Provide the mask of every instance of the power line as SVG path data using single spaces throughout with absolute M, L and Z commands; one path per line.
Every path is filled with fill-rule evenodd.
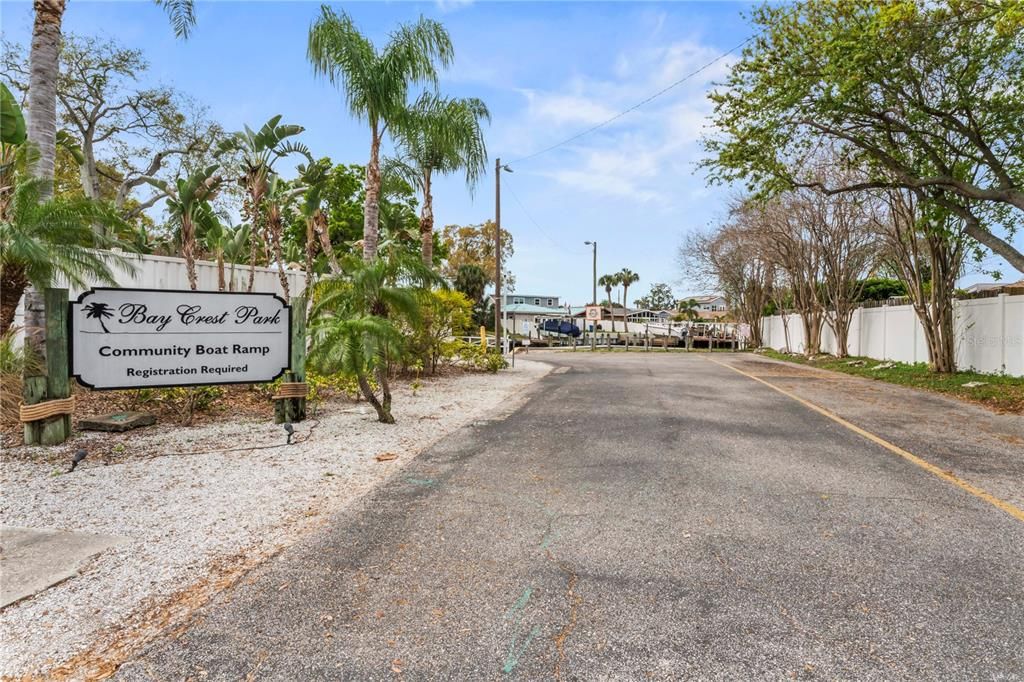
M 582 253 L 585 249 L 573 249 L 566 246 L 553 238 L 548 231 L 539 224 L 532 216 L 525 206 L 520 200 L 508 180 L 506 180 L 506 187 L 512 195 L 514 200 L 529 220 L 542 234 L 547 240 L 560 249 L 565 251 Z
M 600 123 L 595 125 L 561 141 L 527 156 L 516 159 L 508 163 L 522 163 L 572 142 L 614 122 L 666 93 L 706 70 L 736 51 L 740 49 L 756 38 L 761 33 L 759 32 L 750 36 L 741 42 L 700 67 L 643 100 Z

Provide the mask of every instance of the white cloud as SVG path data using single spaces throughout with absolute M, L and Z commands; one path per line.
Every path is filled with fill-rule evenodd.
M 475 0 L 435 0 L 436 7 L 443 13 L 453 12 L 473 4 Z

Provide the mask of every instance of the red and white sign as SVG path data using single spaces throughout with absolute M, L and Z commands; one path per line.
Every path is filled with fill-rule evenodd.
M 592 321 L 594 322 L 602 320 L 602 307 L 594 305 L 592 306 L 587 305 L 585 309 L 585 317 L 587 321 Z

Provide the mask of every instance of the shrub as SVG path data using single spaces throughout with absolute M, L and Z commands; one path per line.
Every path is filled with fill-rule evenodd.
M 207 411 L 213 406 L 216 401 L 225 395 L 225 390 L 218 386 L 198 386 L 194 387 L 177 387 L 162 389 L 158 389 L 157 401 L 168 406 L 176 413 L 179 422 L 183 425 L 188 425 L 192 423 L 195 414 Z
M 440 358 L 450 364 L 457 364 L 474 369 L 494 373 L 508 367 L 508 363 L 501 354 L 492 350 L 484 349 L 481 345 L 456 339 L 452 339 L 441 343 Z

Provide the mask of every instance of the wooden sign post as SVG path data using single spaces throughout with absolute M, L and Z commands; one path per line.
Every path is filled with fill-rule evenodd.
M 45 316 L 45 360 L 44 375 L 24 376 L 23 403 L 20 410 L 20 418 L 24 425 L 24 441 L 26 445 L 53 445 L 63 443 L 71 435 L 71 417 L 74 407 L 74 400 L 70 396 L 70 385 L 68 371 L 68 329 L 67 325 L 68 289 L 45 289 L 43 312 Z M 25 344 L 27 353 L 36 353 L 37 349 L 32 339 L 39 332 L 27 329 Z M 33 305 L 30 301 L 31 297 L 26 297 L 26 306 Z
M 301 295 L 291 298 L 291 330 L 290 369 L 285 372 L 283 381 L 275 397 L 275 423 L 296 422 L 303 421 L 306 417 L 306 399 L 308 395 L 308 387 L 305 380 L 306 344 L 305 298 Z

